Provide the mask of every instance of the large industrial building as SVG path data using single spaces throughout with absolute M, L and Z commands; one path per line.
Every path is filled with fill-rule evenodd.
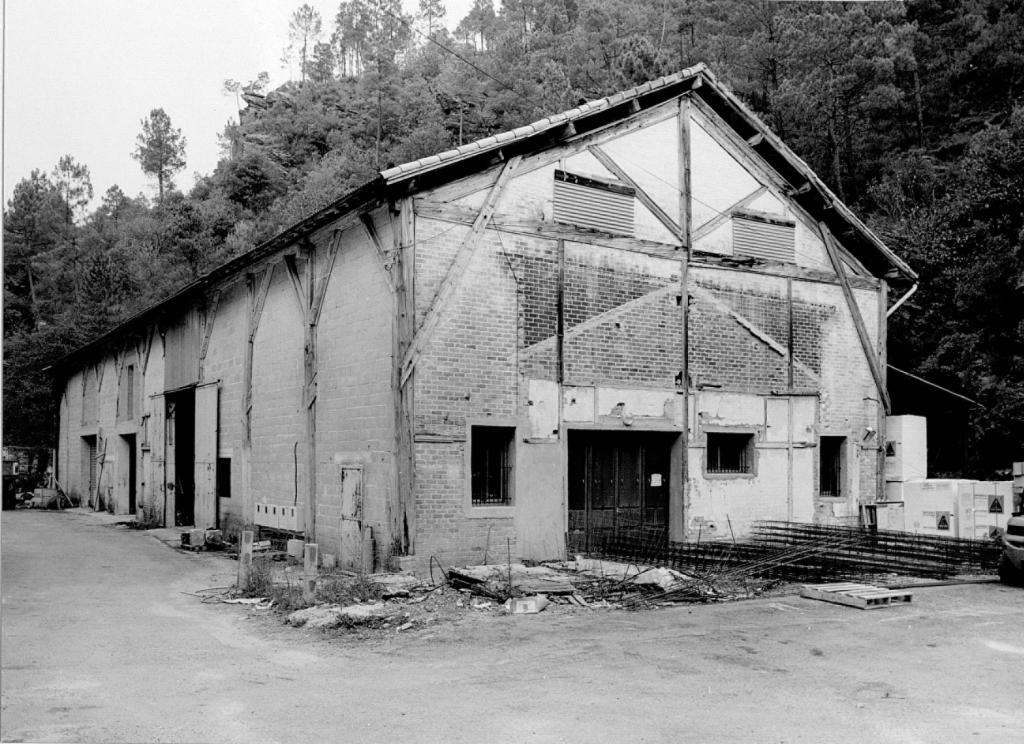
M 886 308 L 916 276 L 770 131 L 701 65 L 502 134 L 391 169 L 276 237 L 231 261 L 68 357 L 61 366 L 58 477 L 69 492 L 153 524 L 219 527 L 230 534 L 255 524 L 300 533 L 346 565 L 425 569 L 432 556 L 446 564 L 480 562 L 486 555 L 540 560 L 594 547 L 611 536 L 636 531 L 674 541 L 741 537 L 754 519 L 785 519 L 849 524 L 884 494 Z

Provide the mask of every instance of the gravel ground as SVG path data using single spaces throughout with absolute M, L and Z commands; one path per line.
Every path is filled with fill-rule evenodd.
M 0 737 L 3 741 L 260 742 L 358 741 L 475 742 L 716 742 L 943 742 L 1020 740 L 1024 665 L 1024 590 L 989 584 L 915 589 L 913 603 L 865 611 L 785 595 L 745 601 L 629 612 L 558 605 L 536 615 L 511 616 L 471 605 L 482 600 L 447 590 L 416 611 L 425 619 L 410 627 L 323 631 L 286 627 L 281 616 L 243 606 L 201 602 L 195 593 L 232 583 L 236 564 L 219 555 L 175 551 L 146 533 L 119 529 L 86 512 L 47 513 L 17 510 L 2 515 L 2 703 Z

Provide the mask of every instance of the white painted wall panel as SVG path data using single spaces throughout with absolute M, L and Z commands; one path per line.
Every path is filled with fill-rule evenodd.
M 785 398 L 770 398 L 765 401 L 766 413 L 766 431 L 765 440 L 771 442 L 787 442 L 789 438 L 789 400 Z
M 675 418 L 675 391 L 633 389 L 602 387 L 598 387 L 597 391 L 598 399 L 598 411 L 600 415 L 608 415 L 620 404 L 624 404 L 624 414 L 639 417 L 664 417 Z
M 691 181 L 694 193 L 692 210 L 694 226 L 698 226 L 713 218 L 746 196 L 757 190 L 761 185 L 748 171 L 717 143 L 701 125 L 697 117 L 692 117 L 691 122 Z
M 558 436 L 558 426 L 559 386 L 557 382 L 545 380 L 531 379 L 528 384 L 529 404 L 528 402 L 529 438 L 553 438 Z
M 591 387 L 579 387 L 565 386 L 563 390 L 563 420 L 569 422 L 593 422 L 595 417 L 595 389 Z
M 816 464 L 818 453 L 817 448 L 796 448 L 793 452 L 793 521 L 809 522 L 813 520 L 814 510 L 814 495 L 817 491 Z
M 612 180 L 616 179 L 615 175 L 609 171 L 588 151 L 585 150 L 578 153 L 571 155 L 564 160 L 565 170 L 582 175 L 587 175 Z M 551 166 L 552 171 L 556 166 Z
M 724 255 L 733 255 L 732 226 L 730 220 L 725 220 L 710 232 L 704 235 L 697 237 L 694 242 L 694 250 L 699 251 L 704 251 Z

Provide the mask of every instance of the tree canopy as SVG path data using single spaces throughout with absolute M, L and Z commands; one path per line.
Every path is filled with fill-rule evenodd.
M 447 31 L 442 0 L 420 0 L 411 16 L 398 0 L 341 0 L 333 18 L 323 18 L 309 5 L 299 6 L 282 32 L 293 80 L 271 91 L 267 73 L 252 70 L 252 82 L 225 81 L 225 93 L 236 96 L 240 116 L 221 132 L 222 161 L 184 193 L 175 189 L 172 178 L 184 168 L 184 138 L 159 107 L 144 120 L 133 155 L 157 184 L 157 203 L 111 188 L 92 210 L 88 168 L 66 155 L 50 171 L 36 170 L 17 185 L 4 213 L 4 405 L 7 440 L 41 444 L 53 436 L 52 408 L 41 368 L 62 351 L 104 330 L 218 264 L 253 247 L 373 176 L 376 170 L 508 129 L 703 61 L 921 274 L 921 289 L 891 320 L 889 352 L 892 362 L 984 403 L 973 424 L 970 473 L 987 476 L 1024 457 L 1024 277 L 1022 273 L 1024 154 L 1021 99 L 1024 82 L 1024 3 L 1019 0 L 910 0 L 904 3 L 783 3 L 766 0 L 667 0 L 657 3 L 598 0 L 479 0 Z

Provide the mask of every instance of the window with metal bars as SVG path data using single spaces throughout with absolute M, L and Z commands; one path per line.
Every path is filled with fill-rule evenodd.
M 134 418 L 134 376 L 135 370 L 134 365 L 127 365 L 125 375 L 125 417 L 130 420 Z
M 843 454 L 846 437 L 822 436 L 819 443 L 820 456 L 819 469 L 819 495 L 823 497 L 843 497 Z
M 471 482 L 472 502 L 473 506 L 503 506 L 512 504 L 512 454 L 515 427 L 473 426 L 471 430 Z
M 709 432 L 707 436 L 706 471 L 710 474 L 753 474 L 753 455 L 754 435 L 749 433 L 731 433 Z

